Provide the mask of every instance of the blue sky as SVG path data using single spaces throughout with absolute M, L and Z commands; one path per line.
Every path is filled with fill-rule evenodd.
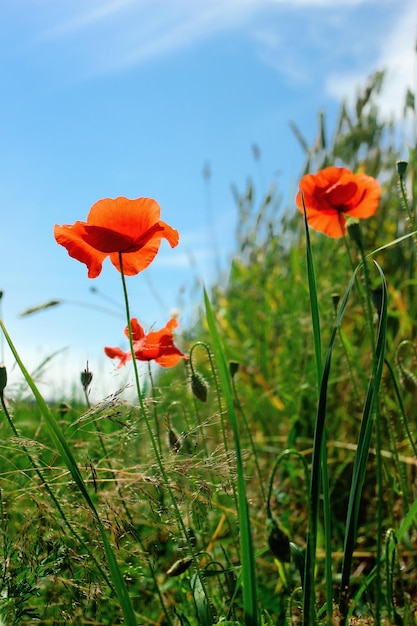
M 416 90 L 415 42 L 417 34 L 417 2 L 411 0 L 133 0 L 16 0 L 0 3 L 0 204 L 1 210 L 0 283 L 3 319 L 25 363 L 31 371 L 53 351 L 64 349 L 44 375 L 41 389 L 47 397 L 70 388 L 87 362 L 94 373 L 94 399 L 98 399 L 131 378 L 129 368 L 115 372 L 113 363 L 103 355 L 103 345 L 122 345 L 124 319 L 92 308 L 122 309 L 120 276 L 107 261 L 99 278 L 88 281 L 86 267 L 72 259 L 53 239 L 53 226 L 85 219 L 92 203 L 103 197 L 154 197 L 161 205 L 163 219 L 180 231 L 180 245 L 173 251 L 165 242 L 149 270 L 128 280 L 132 311 L 147 328 L 164 326 L 172 309 L 180 308 L 180 322 L 189 320 L 202 291 L 195 286 L 214 279 L 218 264 L 225 268 L 233 250 L 236 209 L 230 189 L 232 182 L 242 189 L 249 175 L 262 193 L 275 178 L 287 205 L 291 206 L 304 157 L 288 125 L 292 119 L 311 141 L 314 136 L 318 111 L 324 107 L 332 120 L 342 98 L 351 96 L 373 70 L 386 68 L 389 74 L 380 104 L 386 114 L 401 113 L 406 86 Z M 26 317 L 19 317 L 20 311 L 51 299 L 62 299 L 63 305 Z M 12 381 L 20 380 L 7 348 L 3 355 Z M 255 142 L 261 153 L 260 163 L 255 163 L 251 147 Z M 211 169 L 209 183 L 202 175 L 207 163 Z

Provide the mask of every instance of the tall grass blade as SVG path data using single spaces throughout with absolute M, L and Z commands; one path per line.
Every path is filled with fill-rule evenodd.
M 116 559 L 103 525 L 80 472 L 78 466 L 68 445 L 64 435 L 50 409 L 24 365 L 6 329 L 2 320 L 0 320 L 0 327 L 12 353 L 21 371 L 35 398 L 56 447 L 63 459 L 75 483 L 96 521 L 100 532 L 111 576 L 127 626 L 137 626 L 137 622 L 126 586 Z
M 382 288 L 381 307 L 379 318 L 375 349 L 375 355 L 362 415 L 362 419 L 355 458 L 348 504 L 344 546 L 344 555 L 342 567 L 341 590 L 341 610 L 343 615 L 347 616 L 347 595 L 350 579 L 350 574 L 358 520 L 360 502 L 365 476 L 373 426 L 373 415 L 380 387 L 385 356 L 387 314 L 387 288 L 384 275 L 379 265 L 375 262 L 377 268 L 380 275 Z
M 208 599 L 201 581 L 201 579 L 198 573 L 193 575 L 191 582 L 191 587 L 197 611 L 199 623 L 199 626 L 212 626 L 213 622 L 213 618 Z
M 243 595 L 245 626 L 257 626 L 258 622 L 257 597 L 255 565 L 249 514 L 247 501 L 239 432 L 233 399 L 233 395 L 229 371 L 221 338 L 219 334 L 213 310 L 207 293 L 204 288 L 204 296 L 207 321 L 211 338 L 213 350 L 217 364 L 220 384 L 225 402 L 233 433 L 236 455 L 238 494 L 238 514 L 240 534 L 241 560 L 242 565 Z
M 320 497 L 321 447 L 323 443 L 327 396 L 327 392 L 333 348 L 345 310 L 359 270 L 363 265 L 359 264 L 351 277 L 337 314 L 332 331 L 322 373 L 314 437 L 311 474 L 311 491 L 310 495 L 311 509 L 311 523 L 308 534 L 307 540 L 305 574 L 305 581 L 303 589 L 304 610 L 303 619 L 306 626 L 312 623 L 312 615 L 314 615 L 314 573 L 318 510 Z M 386 286 L 382 271 L 376 263 L 383 280 L 383 299 L 386 308 Z M 385 337 L 385 331 L 382 338 L 378 332 L 377 345 L 377 350 L 381 350 L 381 343 Z M 386 312 L 381 314 L 386 325 Z M 382 354 L 382 365 L 379 359 L 374 360 L 382 367 L 383 359 Z M 379 380 L 382 373 L 381 369 Z
M 323 512 L 324 520 L 326 587 L 327 621 L 331 624 L 332 614 L 332 564 L 330 514 L 330 498 L 327 465 L 327 452 L 324 428 L 324 414 L 322 418 L 323 422 L 314 438 L 314 446 L 318 446 L 313 453 L 314 458 L 320 457 L 320 473 L 311 477 L 310 492 L 310 499 L 314 497 L 313 508 L 309 517 L 307 540 L 307 547 L 306 570 L 304 578 L 304 616 L 306 625 L 314 615 L 315 594 L 314 589 L 314 577 L 318 512 L 320 503 L 320 493 L 322 487 L 323 497 Z M 322 374 L 322 357 L 319 307 L 313 257 L 306 211 L 303 198 L 305 232 L 306 236 L 306 256 L 309 293 L 317 377 L 317 390 L 321 388 Z

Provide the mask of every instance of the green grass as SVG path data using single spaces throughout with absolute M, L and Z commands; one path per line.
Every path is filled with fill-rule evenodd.
M 352 110 L 343 104 L 333 138 L 326 135 L 324 113 L 319 116 L 318 138 L 311 150 L 297 129 L 297 135 L 306 151 L 306 168 L 313 172 L 329 164 L 343 164 L 355 171 L 363 168 L 382 182 L 383 193 L 377 215 L 361 223 L 363 249 L 350 240 L 332 240 L 305 228 L 302 215 L 292 207 L 283 212 L 275 186 L 259 199 L 251 181 L 243 192 L 235 191 L 238 214 L 235 252 L 227 279 L 201 294 L 201 316 L 193 327 L 176 340 L 190 356 L 189 361 L 140 380 L 137 371 L 138 403 L 124 403 L 122 393 L 91 407 L 73 401 L 66 405 L 48 405 L 40 394 L 2 323 L 2 330 L 34 399 L 22 401 L 6 387 L 2 396 L 0 466 L 0 624 L 141 624 L 182 626 L 302 624 L 417 624 L 417 499 L 415 422 L 417 305 L 415 271 L 416 154 L 411 149 L 406 179 L 395 170 L 399 151 L 389 124 L 380 120 L 374 101 L 383 77 L 378 73 Z

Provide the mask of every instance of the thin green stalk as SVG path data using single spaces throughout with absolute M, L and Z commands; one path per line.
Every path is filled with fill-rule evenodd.
M 410 445 L 413 451 L 415 458 L 417 458 L 417 447 L 412 433 L 409 426 L 406 414 L 404 405 L 399 387 L 393 368 L 388 360 L 386 358 L 385 363 L 391 376 L 391 378 L 394 388 L 394 392 L 400 409 L 400 413 L 404 428 Z
M 116 475 L 104 442 L 104 434 L 97 420 L 96 426 L 100 443 L 104 458 L 106 460 L 114 478 L 115 488 L 129 524 L 130 525 L 129 532 L 139 543 L 139 544 L 145 553 L 142 539 L 136 529 L 133 517 L 128 507 L 120 485 Z M 169 623 L 172 623 L 166 608 L 165 604 L 156 576 L 153 563 L 149 560 L 148 565 L 149 571 L 153 580 L 156 593 L 159 599 L 163 611 Z M 92 379 L 92 375 L 88 370 L 88 363 L 87 365 L 87 369 L 82 373 L 81 378 L 82 385 L 86 401 L 86 405 L 90 410 L 91 406 L 88 393 L 88 389 Z
M 162 458 L 162 444 L 158 419 L 157 405 L 156 400 L 156 392 L 152 372 L 151 364 L 152 363 L 148 362 L 148 374 L 151 385 L 152 400 L 153 410 L 154 423 L 155 427 L 156 439 L 158 444 L 159 452 Z
M 324 426 L 324 413 L 319 424 L 316 420 L 313 449 L 313 462 L 320 456 L 320 474 L 311 474 L 310 495 L 310 500 L 312 507 L 311 523 L 308 527 L 303 595 L 303 616 L 304 624 L 309 626 L 314 619 L 315 613 L 315 594 L 314 583 L 316 552 L 317 526 L 321 490 L 323 494 L 323 506 L 325 553 L 326 608 L 327 622 L 330 626 L 332 621 L 333 605 L 331 527 L 329 482 L 328 477 L 326 436 Z M 303 197 L 304 219 L 306 238 L 306 252 L 308 280 L 316 365 L 317 385 L 318 394 L 321 387 L 323 372 L 321 342 L 320 319 L 315 271 L 306 210 Z M 319 405 L 321 400 L 319 396 Z
M 255 446 L 251 430 L 245 413 L 241 404 L 237 390 L 234 376 L 231 376 L 232 384 L 232 388 L 234 395 L 236 405 L 243 420 L 245 427 L 249 440 L 250 447 L 252 451 L 254 461 L 258 477 L 258 483 L 261 493 L 262 500 L 265 500 L 265 491 L 263 483 L 263 479 Z
M 155 435 L 152 429 L 148 416 L 144 401 L 140 383 L 138 367 L 135 355 L 131 325 L 131 319 L 128 295 L 125 277 L 123 269 L 123 264 L 122 253 L 119 253 L 119 257 L 120 269 L 127 322 L 129 343 L 132 356 L 133 366 L 137 395 L 141 412 L 150 440 L 153 452 L 165 486 L 169 494 L 176 516 L 178 525 L 184 536 L 186 541 L 188 536 L 177 502 L 171 487 L 170 482 L 161 457 Z
M 409 221 L 413 230 L 417 230 L 417 225 L 415 217 L 415 214 L 411 211 L 405 189 L 404 178 L 405 172 L 400 172 L 399 175 L 399 185 L 398 183 L 400 195 L 402 206 L 406 210 Z
M 131 319 L 129 301 L 125 277 L 123 269 L 123 262 L 122 253 L 119 251 L 119 258 L 120 270 L 127 323 L 129 343 L 132 357 L 136 389 L 140 408 L 150 440 L 157 464 L 172 504 L 178 526 L 189 549 L 194 559 L 194 552 L 190 543 L 188 534 L 176 499 L 172 489 L 168 475 L 163 464 L 158 445 L 149 420 L 146 409 L 139 379 L 139 374 L 137 362 L 135 356 L 131 324 Z M 201 580 L 202 589 L 204 590 L 204 582 Z M 196 569 L 198 574 L 198 568 L 196 563 Z M 168 617 L 169 622 L 172 623 L 170 618 Z
M 220 421 L 222 431 L 223 443 L 226 453 L 229 451 L 229 446 L 227 434 L 225 426 L 223 406 L 222 406 L 221 393 L 211 353 L 208 345 L 204 342 L 199 341 L 194 343 L 190 351 L 189 360 L 192 375 L 195 374 L 193 366 L 192 357 L 195 347 L 200 346 L 204 348 L 208 357 L 211 369 L 216 390 L 216 396 L 218 405 Z M 235 484 L 233 478 L 230 481 L 236 506 L 238 504 Z M 230 468 L 232 461 L 228 454 L 225 455 Z
M 342 566 L 342 573 L 340 599 L 340 606 L 343 618 L 346 622 L 348 611 L 348 601 L 351 565 L 355 541 L 361 496 L 364 482 L 372 432 L 373 426 L 373 417 L 376 409 L 377 399 L 380 387 L 385 356 L 386 327 L 387 319 L 387 289 L 384 275 L 379 266 L 375 263 L 380 275 L 382 287 L 381 300 L 381 305 L 372 370 L 364 405 L 360 430 L 354 464 L 348 506 L 344 546 L 344 556 Z
M 378 402 L 375 401 L 374 408 L 376 415 L 375 423 L 376 439 L 376 472 L 377 494 L 377 543 L 376 550 L 378 563 L 382 550 L 383 496 L 383 479 L 381 449 L 382 445 L 380 415 Z M 373 325 L 373 316 L 371 298 L 371 284 L 368 267 L 368 261 L 365 255 L 359 224 L 357 226 L 357 236 L 356 238 L 360 254 L 364 275 L 365 303 L 366 317 L 372 353 L 373 366 L 376 358 L 375 345 L 375 339 Z M 381 575 L 380 568 L 377 568 L 376 577 L 375 606 L 375 619 L 378 624 L 380 620 Z
M 219 374 L 219 379 L 232 429 L 234 440 L 236 456 L 236 464 L 238 491 L 238 514 L 240 534 L 243 587 L 244 620 L 245 626 L 258 626 L 258 614 L 256 580 L 255 563 L 249 512 L 246 494 L 245 480 L 239 432 L 233 399 L 229 370 L 222 342 L 220 337 L 215 318 L 207 292 L 204 289 L 206 316 Z
M 395 534 L 395 532 L 392 528 L 387 531 L 385 539 L 385 563 L 386 577 L 387 599 L 387 605 L 388 619 L 390 623 L 396 623 L 396 612 L 395 605 L 394 576 L 395 560 L 396 548 L 398 541 Z M 392 544 L 393 548 L 390 551 L 390 546 Z

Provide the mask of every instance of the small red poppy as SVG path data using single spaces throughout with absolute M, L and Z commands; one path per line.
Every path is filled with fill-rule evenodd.
M 162 367 L 171 367 L 177 364 L 181 359 L 186 357 L 174 344 L 172 331 L 179 325 L 175 318 L 170 319 L 164 328 L 158 331 L 152 331 L 146 334 L 144 330 L 135 317 L 131 321 L 131 328 L 135 359 L 143 361 L 155 361 Z M 132 358 L 130 351 L 126 352 L 117 347 L 105 347 L 104 351 L 107 356 L 113 359 L 119 359 L 118 369 L 127 363 L 126 362 Z M 128 329 L 126 326 L 125 335 L 128 336 Z

